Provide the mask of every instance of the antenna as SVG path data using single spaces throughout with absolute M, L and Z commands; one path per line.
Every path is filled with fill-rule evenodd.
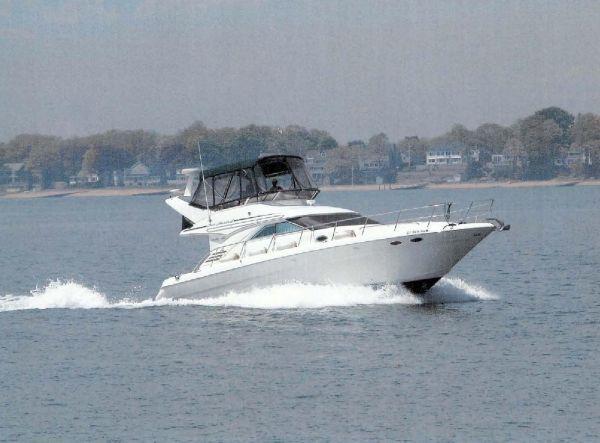
M 211 223 L 211 219 L 210 210 L 208 202 L 208 198 L 206 188 L 206 184 L 205 180 L 203 162 L 200 145 L 200 140 L 198 140 L 197 145 L 199 154 L 201 170 L 203 187 L 204 191 L 206 206 L 208 213 L 208 218 L 209 224 Z

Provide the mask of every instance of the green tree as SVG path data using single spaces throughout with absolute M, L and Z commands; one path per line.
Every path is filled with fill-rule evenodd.
M 504 150 L 509 139 L 513 134 L 510 128 L 504 127 L 500 125 L 491 123 L 486 123 L 479 126 L 474 132 L 474 138 L 476 146 L 480 151 L 480 162 L 485 163 L 491 161 L 491 154 L 501 154 Z
M 60 141 L 59 137 L 36 134 L 22 134 L 15 137 L 6 144 L 5 157 L 7 162 L 26 162 L 32 150 L 37 149 L 45 149 L 46 147 L 53 146 Z
M 466 148 L 473 148 L 477 146 L 477 141 L 473 132 L 469 130 L 464 126 L 460 124 L 454 124 L 450 131 L 445 134 L 445 138 L 454 146 L 463 146 Z
M 251 125 L 239 129 L 233 139 L 231 148 L 233 157 L 240 159 L 249 159 L 256 158 L 262 153 L 268 151 L 270 142 L 273 136 L 271 128 L 264 126 Z
M 50 188 L 53 181 L 64 180 L 64 170 L 62 162 L 61 154 L 56 143 L 45 146 L 37 146 L 33 147 L 29 154 L 26 164 L 27 168 L 35 175 L 39 176 L 39 183 L 42 189 Z
M 561 134 L 558 142 L 560 146 L 567 147 L 571 144 L 571 129 L 574 123 L 574 116 L 568 112 L 558 107 L 548 107 L 535 112 L 533 115 L 539 117 L 543 120 L 551 120 L 558 125 L 561 130 Z
M 560 126 L 552 119 L 547 119 L 541 114 L 536 113 L 520 122 L 519 129 L 519 137 L 522 144 L 528 157 L 528 164 L 526 170 L 526 178 L 531 179 L 550 179 L 556 174 L 554 160 L 560 149 L 563 138 L 563 132 Z
M 574 148 L 581 150 L 584 155 L 584 161 L 580 168 L 582 173 L 588 176 L 592 176 L 596 177 L 600 176 L 600 116 L 590 113 L 580 114 L 576 117 L 572 130 L 572 136 Z
M 135 160 L 132 154 L 126 150 L 121 148 L 117 148 L 110 146 L 91 146 L 85 153 L 83 159 L 83 164 L 82 169 L 90 172 L 94 172 L 98 174 L 104 186 L 112 186 L 113 182 L 112 175 L 114 171 L 122 170 L 133 165 Z
M 367 147 L 370 151 L 378 155 L 387 155 L 390 148 L 390 144 L 388 136 L 384 133 L 379 133 L 374 135 L 369 139 Z
M 358 183 L 359 158 L 361 154 L 364 154 L 364 148 L 360 145 L 355 144 L 351 146 L 344 146 L 333 149 L 328 153 L 326 165 L 326 170 L 329 173 L 334 184 L 354 184 Z
M 406 161 L 406 166 L 414 167 L 416 165 L 425 164 L 426 160 L 426 155 L 429 148 L 429 144 L 428 141 L 417 136 L 409 136 L 398 142 L 397 147 L 399 154 L 404 153 L 407 158 L 407 160 L 410 159 L 410 165 Z

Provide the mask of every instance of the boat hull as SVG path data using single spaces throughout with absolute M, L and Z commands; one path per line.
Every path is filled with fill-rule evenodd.
M 314 284 L 374 285 L 385 284 L 403 284 L 413 292 L 421 293 L 426 291 L 450 271 L 452 267 L 492 231 L 496 228 L 488 223 L 480 223 L 473 227 L 462 225 L 440 232 L 430 232 L 413 235 L 391 236 L 386 238 L 335 245 L 247 264 L 240 262 L 240 266 L 207 274 L 191 273 L 165 280 L 157 298 L 210 298 L 219 296 L 231 291 L 239 292 L 258 287 L 265 287 L 295 281 Z

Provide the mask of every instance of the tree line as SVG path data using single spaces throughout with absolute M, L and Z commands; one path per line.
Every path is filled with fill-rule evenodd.
M 173 135 L 162 135 L 154 131 L 136 130 L 113 130 L 84 137 L 63 138 L 49 135 L 22 134 L 5 143 L 0 143 L 0 169 L 5 163 L 24 162 L 28 170 L 37 172 L 44 188 L 55 181 L 67 181 L 82 170 L 97 174 L 105 185 L 112 185 L 112 171 L 127 169 L 139 161 L 148 166 L 152 174 L 160 177 L 163 182 L 179 168 L 198 164 L 198 147 L 202 150 L 205 164 L 214 166 L 243 159 L 256 158 L 260 153 L 271 152 L 304 155 L 310 150 L 328 151 L 330 170 L 347 171 L 360 155 L 389 156 L 388 165 L 396 171 L 406 168 L 406 152 L 410 152 L 410 162 L 414 165 L 424 163 L 427 151 L 440 148 L 458 150 L 468 162 L 468 175 L 475 178 L 482 175 L 493 154 L 502 154 L 514 160 L 514 164 L 504 174 L 516 179 L 549 179 L 562 171 L 556 159 L 578 149 L 584 158 L 571 172 L 583 176 L 600 176 L 600 116 L 590 113 L 574 115 L 558 107 L 550 107 L 539 110 L 509 126 L 486 122 L 472 131 L 457 123 L 445 134 L 433 138 L 407 137 L 393 144 L 384 132 L 374 135 L 368 141 L 354 140 L 342 146 L 326 131 L 293 125 L 282 128 L 253 125 L 237 128 L 208 128 L 200 121 Z M 469 153 L 475 150 L 480 154 L 475 161 Z
M 154 131 L 136 130 L 113 130 L 84 137 L 63 138 L 36 134 L 20 134 L 7 143 L 0 144 L 0 166 L 10 162 L 24 162 L 28 170 L 39 174 L 44 188 L 56 181 L 65 181 L 83 171 L 98 174 L 103 185 L 109 186 L 113 185 L 112 173 L 130 167 L 139 161 L 148 166 L 152 174 L 161 178 L 161 182 L 166 183 L 167 176 L 174 176 L 176 169 L 198 164 L 198 149 L 202 150 L 204 162 L 208 166 L 257 157 L 260 153 L 270 152 L 304 154 L 309 149 L 327 150 L 338 147 L 336 140 L 325 131 L 297 126 L 289 126 L 285 128 L 251 125 L 237 129 L 233 128 L 209 129 L 201 122 L 197 122 L 174 135 L 161 135 Z

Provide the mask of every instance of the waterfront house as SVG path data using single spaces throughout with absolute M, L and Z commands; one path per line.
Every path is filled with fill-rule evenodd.
M 513 162 L 513 157 L 507 154 L 492 154 L 491 159 L 491 164 L 492 168 L 497 168 L 508 167 L 512 166 Z
M 463 159 L 461 153 L 457 149 L 440 147 L 439 148 L 433 149 L 427 152 L 426 159 L 426 164 L 431 167 L 439 168 L 442 167 L 455 166 L 459 166 L 463 164 Z
M 124 177 L 123 181 L 125 186 L 147 186 L 158 185 L 160 181 L 160 177 L 152 176 L 148 167 L 144 163 L 138 162 L 130 168 L 124 171 Z
M 305 163 L 309 172 L 317 185 L 329 184 L 329 176 L 326 169 L 327 158 L 327 151 L 313 150 L 308 150 L 305 154 Z
M 69 186 L 78 187 L 95 187 L 100 185 L 100 178 L 98 174 L 92 172 L 82 168 L 77 175 L 69 177 Z
M 569 150 L 565 158 L 564 157 L 564 162 L 565 166 L 570 167 L 581 165 L 586 163 L 586 155 L 583 149 L 572 149 L 574 150 Z
M 358 160 L 358 166 L 361 178 L 363 183 L 382 183 L 389 180 L 384 180 L 384 178 L 388 177 L 390 172 L 389 169 L 389 155 L 373 154 L 366 154 L 360 156 Z
M 25 167 L 24 163 L 19 162 L 17 163 L 5 163 L 3 166 L 3 175 L 1 182 L 5 183 L 5 188 L 7 192 L 17 192 L 30 189 L 31 185 L 31 173 Z

